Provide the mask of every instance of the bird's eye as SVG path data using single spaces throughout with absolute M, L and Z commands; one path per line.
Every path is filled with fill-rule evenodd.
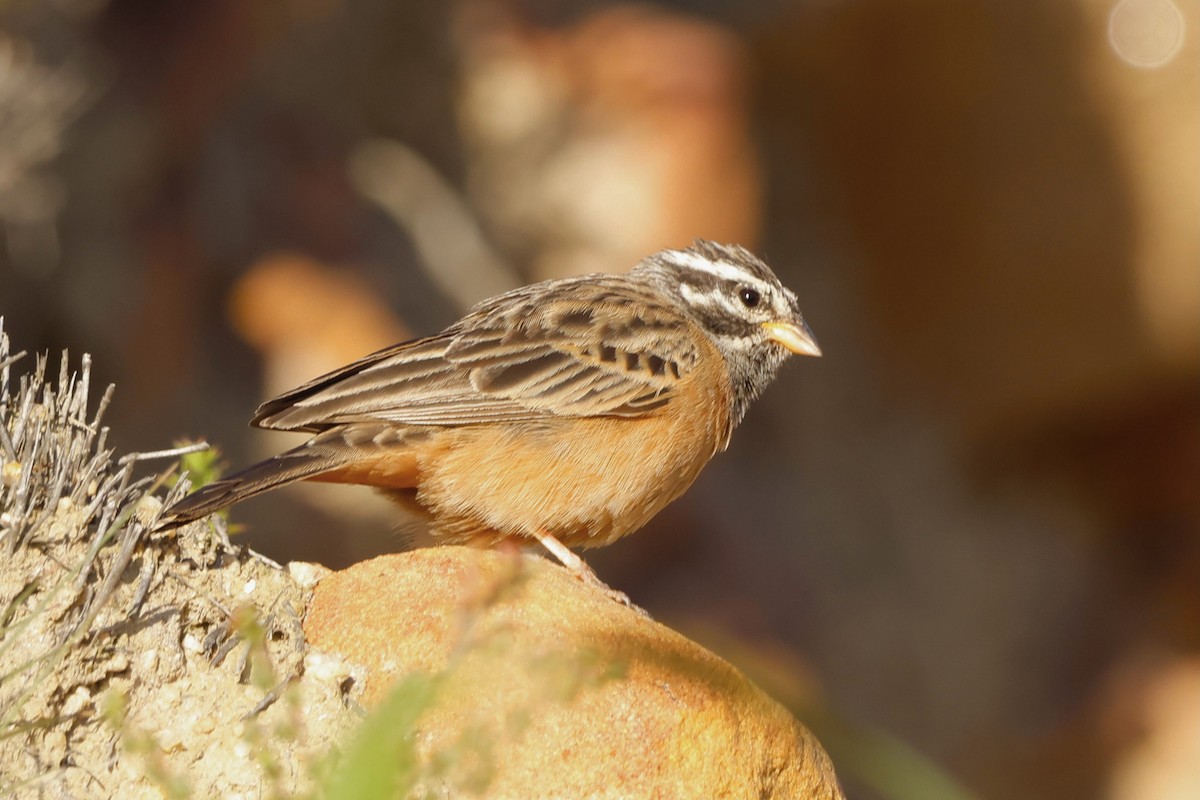
M 761 298 L 761 294 L 755 289 L 748 287 L 741 287 L 738 291 L 739 300 L 748 308 L 753 308 L 759 305 Z

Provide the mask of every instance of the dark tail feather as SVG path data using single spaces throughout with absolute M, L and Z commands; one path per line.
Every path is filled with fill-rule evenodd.
M 167 530 L 205 517 L 237 502 L 277 487 L 328 471 L 344 463 L 344 458 L 324 448 L 314 448 L 304 445 L 244 469 L 226 478 L 204 486 L 175 503 L 165 511 L 158 526 L 158 530 Z

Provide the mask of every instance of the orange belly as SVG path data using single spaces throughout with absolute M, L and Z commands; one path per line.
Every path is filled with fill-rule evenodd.
M 603 546 L 637 529 L 688 488 L 720 444 L 710 420 L 683 419 L 673 415 L 670 423 L 657 419 L 578 419 L 553 421 L 553 427 L 528 425 L 500 428 L 466 428 L 445 432 L 451 441 L 445 451 L 430 460 L 423 470 L 416 500 L 432 515 L 434 534 L 449 542 L 485 543 L 513 536 L 529 537 L 534 529 L 550 533 L 570 547 Z

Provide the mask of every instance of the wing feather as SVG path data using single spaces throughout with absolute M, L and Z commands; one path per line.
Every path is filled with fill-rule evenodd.
M 536 285 L 487 302 L 439 335 L 393 346 L 313 381 L 262 405 L 252 424 L 266 428 L 315 432 L 346 423 L 384 420 L 396 424 L 450 426 L 534 420 L 555 416 L 641 416 L 665 405 L 696 362 L 697 353 L 691 337 L 679 335 L 689 323 L 681 314 L 660 304 L 651 291 L 608 276 L 591 276 L 587 278 Z

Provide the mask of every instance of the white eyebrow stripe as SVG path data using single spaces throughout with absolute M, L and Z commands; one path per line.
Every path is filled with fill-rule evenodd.
M 681 295 L 690 305 L 712 306 L 713 303 L 710 295 L 706 293 L 696 291 L 689 285 L 685 283 L 680 283 L 679 290 Z
M 690 269 L 710 274 L 723 279 L 734 281 L 746 281 L 761 285 L 762 281 L 741 267 L 721 261 L 712 261 L 697 254 L 684 251 L 667 251 L 673 261 Z

